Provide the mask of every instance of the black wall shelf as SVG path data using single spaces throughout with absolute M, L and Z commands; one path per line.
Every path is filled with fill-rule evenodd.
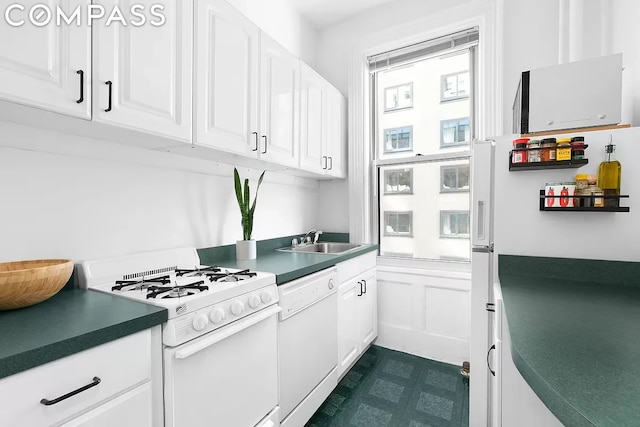
M 563 169 L 574 168 L 579 168 L 587 164 L 588 164 L 588 159 L 571 160 L 555 161 L 541 162 L 521 163 L 512 163 L 511 151 L 509 154 L 509 171 L 534 170 Z
M 563 196 L 559 195 L 549 196 L 545 196 L 545 190 L 540 190 L 540 211 L 585 212 L 630 212 L 630 208 L 621 206 L 611 207 L 548 207 L 545 205 L 546 199 L 551 197 L 556 198 L 560 198 L 564 197 L 576 199 L 592 199 L 596 198 L 609 199 L 625 199 L 629 198 L 629 195 L 623 195 L 615 196 L 617 195 L 595 196 L 581 196 L 577 195 L 569 196 Z

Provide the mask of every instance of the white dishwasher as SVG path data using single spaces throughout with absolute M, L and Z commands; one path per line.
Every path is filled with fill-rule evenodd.
M 337 269 L 333 267 L 277 287 L 282 310 L 279 316 L 278 330 L 279 370 L 279 401 L 281 425 L 287 427 L 299 427 L 304 425 L 337 385 L 337 360 L 338 356 L 337 323 Z

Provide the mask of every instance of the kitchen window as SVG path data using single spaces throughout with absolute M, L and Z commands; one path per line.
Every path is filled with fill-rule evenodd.
M 477 28 L 390 52 L 369 58 L 371 101 L 372 168 L 377 181 L 373 194 L 373 223 L 377 225 L 377 234 L 381 257 L 458 262 L 469 262 L 471 250 L 469 228 L 470 190 L 471 183 L 469 171 L 470 157 L 469 144 L 474 134 L 474 68 L 478 35 Z M 442 102 L 444 98 L 457 98 L 457 102 Z M 403 93 L 409 97 L 406 104 L 401 104 Z M 412 239 L 400 239 L 407 235 Z
M 441 147 L 447 147 L 459 145 L 467 145 L 470 141 L 470 122 L 468 118 L 460 118 L 462 119 L 445 120 L 441 121 Z
M 406 83 L 386 88 L 384 92 L 385 99 L 384 104 L 385 108 L 385 112 L 389 112 L 399 110 L 410 108 L 413 106 L 413 83 Z
M 413 228 L 413 212 L 410 211 L 406 212 L 385 211 L 384 214 L 384 234 L 390 236 L 406 236 L 411 237 Z
M 455 192 L 468 192 L 470 188 L 469 184 L 470 182 L 470 171 L 468 163 L 467 165 L 451 166 L 440 166 L 440 173 L 441 180 L 440 193 Z
M 470 232 L 469 211 L 440 211 L 440 234 L 441 238 L 469 238 Z
M 413 194 L 413 168 L 404 168 L 402 169 L 393 169 L 384 171 L 384 194 Z
M 441 101 L 447 101 L 463 99 L 469 96 L 469 71 L 460 72 L 444 75 L 441 78 Z
M 384 129 L 384 152 L 387 153 L 405 151 L 411 151 L 413 146 L 412 135 L 412 126 L 388 129 Z

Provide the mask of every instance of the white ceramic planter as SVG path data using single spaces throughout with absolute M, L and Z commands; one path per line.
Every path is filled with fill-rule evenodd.
M 238 240 L 236 243 L 236 261 L 244 261 L 256 259 L 257 255 L 256 240 Z

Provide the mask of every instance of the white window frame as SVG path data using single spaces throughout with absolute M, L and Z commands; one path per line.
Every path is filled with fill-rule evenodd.
M 402 84 L 391 86 L 384 88 L 384 111 L 385 113 L 398 111 L 405 110 L 413 108 L 413 99 L 414 101 L 413 92 L 414 94 L 413 87 L 413 82 L 408 82 Z M 396 96 L 398 96 L 398 89 L 405 86 L 410 86 L 410 92 L 411 96 L 410 97 L 411 103 L 407 106 L 401 106 L 403 107 L 398 106 L 390 108 L 387 107 L 387 97 L 390 90 L 395 89 L 396 91 Z
M 470 164 L 463 164 L 459 165 L 440 165 L 440 193 L 464 193 L 470 191 Z M 456 169 L 456 181 L 459 185 L 459 177 L 460 169 L 464 169 L 463 168 L 468 170 L 469 178 L 469 183 L 468 188 L 455 188 L 453 189 L 449 188 L 445 188 L 444 183 L 444 176 L 445 170 Z
M 403 237 L 408 237 L 413 238 L 413 211 L 383 211 L 384 220 L 383 218 L 384 232 L 383 230 L 384 236 Z M 387 232 L 388 219 L 388 215 L 394 214 L 397 218 L 400 215 L 409 215 L 410 231 L 408 232 Z
M 443 233 L 443 215 L 450 215 L 455 214 L 457 215 L 466 214 L 468 218 L 469 224 L 469 232 L 470 230 L 470 210 L 440 210 L 440 225 L 439 223 L 440 231 L 440 239 L 470 239 L 470 232 L 465 234 L 458 233 L 454 234 L 447 234 Z
M 440 102 L 443 103 L 443 102 L 456 101 L 469 98 L 470 94 L 470 90 L 466 95 L 459 95 L 459 76 L 462 74 L 469 74 L 469 70 L 465 70 L 459 72 L 446 74 L 441 76 Z M 452 76 L 456 76 L 456 95 L 448 97 L 445 96 L 445 87 L 447 78 Z
M 460 122 L 465 120 L 469 123 L 467 125 L 470 129 L 469 135 L 471 140 L 473 137 L 473 124 L 470 117 L 460 117 L 460 118 L 441 120 L 440 123 L 440 148 L 456 147 L 460 146 L 469 145 L 472 141 L 455 141 L 451 143 L 446 143 L 444 140 L 444 129 L 446 124 L 456 123 L 456 129 L 455 134 L 457 139 L 459 131 Z
M 395 153 L 402 152 L 413 151 L 413 125 L 404 126 L 384 129 L 383 134 L 383 139 L 382 143 L 383 147 L 383 153 L 387 154 L 390 153 Z M 405 129 L 409 129 L 409 144 L 408 148 L 402 148 L 392 149 L 388 150 L 386 146 L 387 133 L 393 132 L 394 131 L 398 131 L 397 134 L 400 134 L 399 130 L 400 131 Z

